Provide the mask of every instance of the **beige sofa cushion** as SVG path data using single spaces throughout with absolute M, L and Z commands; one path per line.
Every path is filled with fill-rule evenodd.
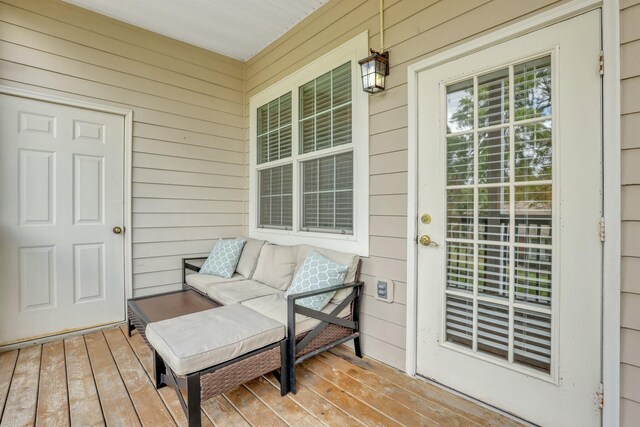
M 289 246 L 273 245 L 266 242 L 262 248 L 253 277 L 254 280 L 261 282 L 278 290 L 286 290 L 291 283 L 293 275 L 296 265 L 298 246 Z
M 206 293 L 209 297 L 225 305 L 233 304 L 263 296 L 278 293 L 283 294 L 279 291 L 271 287 L 254 280 L 246 279 L 248 280 L 243 280 L 218 284 L 209 287 Z
M 265 241 L 248 238 L 244 238 L 246 241 L 238 263 L 236 268 L 236 272 L 245 277 L 251 279 L 255 270 L 262 247 L 265 243 Z
M 300 245 L 298 250 L 297 263 L 296 269 L 303 264 L 310 250 L 314 249 L 321 254 L 326 257 L 337 263 L 348 266 L 348 269 L 344 279 L 343 283 L 351 283 L 355 281 L 360 258 L 358 255 L 307 245 Z M 352 288 L 337 291 L 330 302 L 334 304 L 338 304 L 344 300 L 351 293 Z
M 234 282 L 242 280 L 245 280 L 245 277 L 239 274 L 235 274 L 230 278 L 225 278 L 217 276 L 205 274 L 197 273 L 186 275 L 186 283 L 204 293 L 207 293 L 210 288 L 215 285 L 218 285 L 222 283 Z
M 285 328 L 283 324 L 239 304 L 234 304 L 148 324 L 146 328 L 146 337 L 168 366 L 178 375 L 186 375 L 216 365 L 283 339 L 285 335 Z
M 241 305 L 252 309 L 268 317 L 285 325 L 287 324 L 287 300 L 283 299 L 283 293 L 279 293 L 245 301 Z M 319 324 L 319 320 L 298 314 L 296 317 L 296 335 L 309 331 Z M 331 302 L 320 311 L 326 313 L 331 313 L 338 305 Z M 350 312 L 350 308 L 348 305 L 339 315 L 341 318 L 347 316 Z

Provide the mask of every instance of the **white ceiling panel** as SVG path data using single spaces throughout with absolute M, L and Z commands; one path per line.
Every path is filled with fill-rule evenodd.
M 281 36 L 328 0 L 133 0 L 64 0 L 70 3 L 148 30 L 240 60 L 247 60 Z

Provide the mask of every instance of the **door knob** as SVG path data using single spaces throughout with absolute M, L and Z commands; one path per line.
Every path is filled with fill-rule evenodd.
M 113 230 L 112 230 L 114 234 L 121 234 L 123 230 L 121 227 L 117 226 L 113 227 Z
M 432 245 L 437 247 L 438 245 L 436 242 L 432 241 L 431 237 L 427 235 L 422 235 L 419 240 L 420 244 L 424 246 L 427 246 Z

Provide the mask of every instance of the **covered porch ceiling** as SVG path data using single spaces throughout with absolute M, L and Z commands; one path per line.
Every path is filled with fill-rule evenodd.
M 246 0 L 233 2 L 226 0 L 181 0 L 177 2 L 173 0 L 138 0 L 134 2 L 126 0 L 64 0 L 67 2 L 133 25 L 239 60 L 246 61 L 281 36 L 329 0 Z

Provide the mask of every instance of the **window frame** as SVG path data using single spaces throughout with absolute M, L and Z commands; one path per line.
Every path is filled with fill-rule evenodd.
M 368 33 L 364 32 L 251 97 L 249 103 L 249 214 L 249 236 L 281 244 L 309 244 L 369 256 L 369 95 L 361 90 L 358 60 L 368 54 Z M 349 61 L 351 62 L 352 126 L 352 143 L 336 146 L 317 151 L 301 154 L 299 139 L 299 87 Z M 353 151 L 353 235 L 313 231 L 305 231 L 301 229 L 302 195 L 302 162 L 309 160 Z M 287 93 L 291 91 L 292 101 L 292 157 L 257 164 L 257 110 L 263 105 Z M 258 227 L 259 202 L 259 170 L 285 165 L 293 164 L 293 204 L 292 208 L 293 220 L 292 229 L 262 228 Z

